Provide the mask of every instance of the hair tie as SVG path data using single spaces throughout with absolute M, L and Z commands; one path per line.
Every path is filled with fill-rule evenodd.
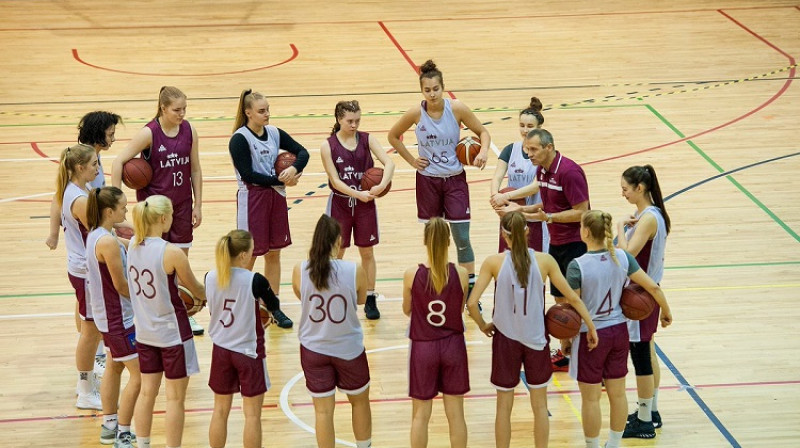
M 99 188 L 97 188 L 93 191 L 95 191 L 95 194 L 98 198 L 101 192 L 101 189 Z
M 148 207 L 148 204 L 147 199 L 144 203 L 144 207 Z

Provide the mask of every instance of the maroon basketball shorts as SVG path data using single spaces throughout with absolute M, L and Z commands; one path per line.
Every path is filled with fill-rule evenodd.
M 527 226 L 529 231 L 528 234 L 527 246 L 538 252 L 543 252 L 543 226 L 541 221 L 528 221 Z M 502 227 L 499 232 L 499 246 L 498 253 L 504 252 L 508 247 L 503 236 Z
M 68 277 L 71 285 L 75 291 L 76 298 L 78 303 L 78 311 L 81 319 L 87 321 L 93 321 L 91 305 L 87 301 L 86 279 L 84 278 L 74 276 L 68 273 Z
M 656 303 L 652 312 L 647 318 L 639 321 L 629 321 L 630 342 L 650 342 L 657 330 L 660 319 L 660 306 Z
M 289 228 L 288 211 L 286 198 L 272 188 L 252 185 L 248 185 L 246 190 L 240 189 L 237 194 L 237 228 L 250 231 L 254 240 L 254 256 L 264 255 L 271 250 L 279 250 L 292 244 Z
M 535 350 L 507 337 L 495 329 L 495 333 L 492 339 L 492 361 L 491 382 L 497 390 L 508 391 L 515 389 L 520 380 L 520 368 L 524 366 L 525 378 L 528 388 L 532 389 L 545 387 L 550 383 L 553 371 L 550 356 L 549 343 L 541 350 Z
M 190 339 L 179 345 L 168 347 L 158 347 L 147 345 L 137 341 L 136 346 L 139 356 L 140 370 L 143 374 L 164 372 L 166 379 L 181 379 L 199 373 L 199 368 L 198 359 L 193 339 Z
M 213 344 L 212 357 L 208 385 L 216 395 L 230 395 L 240 392 L 243 397 L 254 397 L 264 394 L 271 386 L 266 364 L 266 358 L 252 358 L 240 353 L 223 348 Z
M 572 353 L 569 374 L 580 382 L 590 384 L 600 384 L 603 379 L 613 379 L 624 378 L 628 373 L 627 362 L 629 351 L 629 342 L 627 324 L 622 323 L 597 330 L 599 341 L 598 346 L 589 352 L 586 337 L 587 333 L 583 332 L 573 340 Z
M 351 246 L 351 233 L 355 244 L 359 247 L 370 247 L 379 243 L 379 233 L 376 201 L 363 202 L 351 197 L 347 197 L 331 192 L 326 210 L 327 214 L 340 223 L 343 249 Z
M 426 176 L 417 171 L 416 176 L 416 200 L 419 220 L 426 221 L 434 217 L 442 217 L 449 222 L 469 222 L 471 218 L 469 189 L 466 179 L 466 174 L 463 170 L 460 174 L 447 177 Z
M 192 211 L 192 201 L 188 200 L 181 203 L 173 203 L 173 222 L 168 232 L 162 236 L 163 239 L 182 248 L 190 248 L 193 240 Z
M 445 338 L 429 341 L 411 341 L 409 359 L 409 397 L 420 400 L 430 400 L 437 396 L 439 392 L 448 395 L 463 395 L 470 391 L 467 352 L 463 333 L 456 333 Z
M 348 360 L 318 353 L 308 349 L 301 345 L 300 350 L 301 365 L 305 376 L 307 390 L 312 397 L 320 398 L 334 395 L 336 388 L 348 395 L 357 395 L 363 392 L 369 387 L 370 381 L 369 367 L 365 351 L 355 358 Z
M 138 356 L 135 337 L 135 325 L 125 329 L 123 333 L 102 333 L 103 341 L 113 360 L 119 362 L 124 362 L 135 358 Z

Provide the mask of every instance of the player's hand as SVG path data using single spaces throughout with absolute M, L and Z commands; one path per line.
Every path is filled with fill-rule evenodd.
M 481 151 L 475 158 L 473 161 L 472 165 L 477 167 L 482 170 L 484 169 L 488 160 L 488 151 Z
M 297 181 L 296 180 L 291 184 L 292 180 L 296 178 L 298 173 L 296 168 L 294 166 L 290 166 L 282 171 L 278 177 L 278 180 L 284 183 L 285 185 L 290 186 L 296 185 Z
M 599 338 L 595 328 L 591 328 L 587 334 L 587 346 L 589 351 L 591 351 L 595 348 L 596 348 L 599 342 Z
M 495 327 L 492 321 L 488 323 L 485 323 L 483 327 L 481 327 L 481 331 L 488 337 L 493 337 L 493 336 L 495 332 Z
M 571 352 L 572 344 L 572 339 L 560 339 L 560 344 L 562 352 L 566 355 L 567 355 Z
M 192 222 L 193 228 L 195 228 L 199 227 L 202 221 L 202 214 L 201 207 L 199 206 L 195 206 L 192 210 Z
M 49 248 L 50 250 L 54 250 L 57 248 L 59 239 L 59 235 L 56 233 L 55 235 L 51 235 L 46 239 L 45 243 Z
M 419 157 L 414 160 L 414 162 L 412 165 L 415 169 L 419 170 L 423 170 L 430 165 L 430 163 L 428 159 L 424 157 Z
M 509 204 L 508 194 L 504 193 L 496 193 L 490 197 L 490 203 L 494 209 L 498 209 L 496 208 L 502 207 Z
M 375 185 L 369 190 L 369 194 L 375 197 L 378 197 L 385 189 L 386 188 L 381 188 L 380 185 Z
M 618 233 L 624 233 L 624 230 L 633 226 L 640 220 L 633 215 L 630 215 L 627 219 L 623 219 L 619 220 L 617 224 L 619 231 Z
M 362 202 L 369 202 L 375 199 L 375 198 L 374 194 L 373 196 L 370 191 L 356 191 L 355 193 L 358 200 Z
M 671 312 L 669 308 L 662 308 L 660 317 L 661 325 L 664 328 L 668 326 L 672 323 L 672 316 Z

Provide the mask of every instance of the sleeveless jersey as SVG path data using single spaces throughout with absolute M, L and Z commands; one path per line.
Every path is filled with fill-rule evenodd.
M 245 137 L 251 150 L 252 170 L 265 175 L 275 176 L 275 171 L 274 167 L 280 147 L 280 139 L 278 129 L 274 126 L 268 125 L 264 128 L 267 133 L 267 141 L 260 140 L 250 129 L 245 126 L 240 127 L 235 133 Z M 241 178 L 240 173 L 234 167 L 238 185 L 240 190 L 247 190 L 247 185 Z
M 192 200 L 191 169 L 191 153 L 193 141 L 191 127 L 188 121 L 184 120 L 179 126 L 178 134 L 174 137 L 166 136 L 156 118 L 145 126 L 151 130 L 152 136 L 152 144 L 149 150 L 143 151 L 143 158 L 149 162 L 153 172 L 153 176 L 149 185 L 143 189 L 137 191 L 137 201 L 144 201 L 147 197 L 158 194 L 166 196 L 172 200 L 174 206 Z
M 516 189 L 524 187 L 534 182 L 537 167 L 525 156 L 521 140 L 513 143 L 511 152 L 509 157 L 507 174 L 508 176 L 508 186 Z M 542 238 L 543 242 L 542 246 L 543 252 L 547 252 L 549 245 L 549 233 L 546 222 L 540 222 L 542 230 Z M 535 194 L 525 198 L 527 206 L 542 202 L 540 191 Z
M 102 188 L 106 185 L 103 168 L 101 162 L 99 152 L 97 156 L 98 160 L 98 173 L 97 177 L 88 184 L 88 187 L 92 190 L 98 188 Z
M 118 244 L 123 268 L 123 272 L 127 272 L 126 248 L 106 229 L 100 226 L 88 234 L 86 243 L 87 275 L 87 289 L 91 304 L 94 322 L 100 332 L 114 334 L 123 334 L 125 330 L 134 325 L 133 318 L 133 309 L 130 299 L 119 294 L 115 287 L 106 263 L 99 263 L 96 254 L 96 246 L 99 239 L 107 235 L 113 237 Z
M 596 253 L 587 253 L 575 259 L 580 268 L 581 276 L 581 298 L 588 310 L 596 329 L 606 328 L 626 321 L 621 308 L 620 301 L 623 288 L 627 282 L 628 260 L 626 253 L 621 249 L 615 249 L 617 259 L 621 265 L 615 263 L 607 251 Z M 588 331 L 586 325 L 582 322 L 581 332 Z
M 218 282 L 218 270 L 212 270 L 206 275 L 205 282 L 208 309 L 211 315 L 211 320 L 208 328 L 210 336 L 214 344 L 228 350 L 243 354 L 251 358 L 265 358 L 264 337 L 264 330 L 260 320 L 259 301 L 253 294 L 253 272 L 243 268 L 231 268 L 230 284 L 224 289 L 220 289 Z
M 357 132 L 357 147 L 352 151 L 343 146 L 335 134 L 327 138 L 331 149 L 331 156 L 338 175 L 341 180 L 351 188 L 355 190 L 361 190 L 361 181 L 365 171 L 375 165 L 369 149 L 369 134 L 365 132 Z M 329 186 L 334 193 L 341 194 L 332 187 L 329 182 Z
M 462 313 L 464 294 L 458 273 L 454 264 L 449 262 L 449 275 L 448 282 L 439 295 L 432 289 L 429 283 L 430 268 L 420 264 L 414 278 L 411 290 L 411 303 L 412 307 L 409 331 L 409 339 L 419 341 L 427 341 L 441 339 L 457 333 L 464 333 L 465 329 Z
M 318 290 L 310 279 L 307 260 L 301 264 L 301 276 L 300 291 L 302 312 L 298 334 L 299 342 L 307 349 L 325 355 L 348 360 L 356 358 L 364 351 L 363 332 L 357 314 L 356 265 L 353 261 L 331 260 L 332 264 L 328 290 L 322 291 Z
M 130 296 L 133 306 L 137 341 L 154 347 L 167 347 L 179 345 L 193 337 L 184 304 L 178 293 L 176 273 L 167 275 L 163 266 L 165 249 L 169 243 L 158 237 L 149 237 L 128 251 L 128 279 Z
M 656 233 L 652 240 L 648 240 L 642 249 L 636 257 L 637 262 L 656 283 L 660 283 L 663 277 L 666 240 L 667 237 L 666 224 L 659 208 L 654 206 L 650 206 L 634 217 L 639 218 L 648 213 L 655 217 L 657 224 L 657 228 Z M 626 229 L 626 237 L 629 239 L 633 236 L 636 226 Z
M 86 253 L 85 244 L 88 231 L 79 220 L 75 218 L 72 212 L 72 206 L 75 200 L 81 197 L 88 197 L 88 193 L 77 185 L 70 181 L 65 189 L 62 201 L 61 216 L 61 220 L 64 231 L 67 254 L 67 269 L 70 274 L 76 277 L 82 278 L 86 278 Z
M 493 316 L 493 321 L 498 330 L 507 337 L 535 350 L 542 350 L 548 341 L 545 331 L 544 312 L 544 283 L 535 256 L 535 250 L 528 248 L 528 253 L 531 259 L 531 264 L 527 277 L 528 287 L 522 288 L 519 284 L 512 260 L 510 251 L 505 251 L 505 257 L 497 277 L 495 292 L 495 306 Z
M 420 173 L 429 176 L 447 177 L 459 174 L 463 171 L 463 166 L 456 156 L 455 148 L 459 140 L 460 134 L 460 127 L 452 111 L 450 99 L 444 99 L 444 109 L 440 120 L 434 120 L 428 115 L 423 103 L 421 110 L 420 119 L 415 129 L 418 146 L 419 156 L 427 158 L 431 163 Z

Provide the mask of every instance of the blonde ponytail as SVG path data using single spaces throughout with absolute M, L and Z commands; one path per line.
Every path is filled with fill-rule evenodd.
M 245 230 L 237 229 L 220 238 L 216 246 L 215 252 L 217 275 L 217 282 L 220 289 L 224 289 L 229 285 L 231 276 L 232 260 L 241 254 L 248 251 L 253 246 L 253 239 L 251 233 Z
M 88 164 L 91 159 L 92 154 L 96 154 L 94 148 L 88 145 L 82 144 L 77 144 L 63 150 L 61 154 L 55 188 L 56 186 L 55 196 L 59 204 L 62 203 L 65 190 L 79 165 L 80 166 Z
M 129 244 L 131 248 L 135 247 L 144 240 L 152 227 L 162 216 L 171 215 L 173 211 L 172 201 L 164 195 L 154 195 L 138 203 L 134 206 L 132 212 L 134 231 L 134 237 Z
M 588 229 L 592 239 L 598 243 L 602 242 L 605 246 L 614 262 L 618 265 L 620 264 L 617 258 L 613 242 L 612 222 L 612 218 L 610 214 L 599 210 L 591 210 L 584 213 L 581 220 L 583 227 Z
M 251 109 L 253 102 L 266 98 L 265 96 L 259 92 L 255 92 L 251 89 L 246 89 L 241 92 L 240 96 L 233 128 L 232 132 L 236 132 L 240 128 L 246 125 L 248 120 L 247 116 L 245 112 L 247 109 Z
M 522 213 L 516 212 L 505 214 L 501 220 L 501 228 L 505 235 L 509 237 L 511 243 L 510 247 L 512 263 L 517 277 L 518 282 L 523 288 L 527 287 L 528 278 L 531 264 L 531 260 L 527 246 L 527 239 L 524 232 L 527 228 L 527 223 Z
M 449 281 L 449 258 L 448 250 L 450 238 L 450 229 L 447 223 L 441 217 L 435 217 L 426 222 L 424 233 L 424 244 L 426 245 L 428 261 L 430 267 L 429 284 L 432 290 L 440 294 Z

